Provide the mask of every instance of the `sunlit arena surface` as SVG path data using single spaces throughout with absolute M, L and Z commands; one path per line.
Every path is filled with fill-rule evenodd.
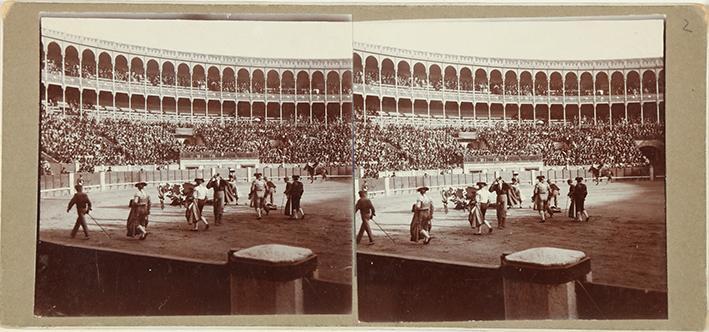
M 200 226 L 201 232 L 192 232 L 186 220 L 184 207 L 165 204 L 164 209 L 160 209 L 155 188 L 146 188 L 153 202 L 148 226 L 149 236 L 145 241 L 126 237 L 126 221 L 129 211 L 128 202 L 132 197 L 134 190 L 123 190 L 89 193 L 94 207 L 90 215 L 110 234 L 108 238 L 90 217 L 86 217 L 91 237 L 85 240 L 80 232 L 74 240 L 69 237 L 76 215 L 74 211 L 66 214 L 66 207 L 70 197 L 42 198 L 40 204 L 39 239 L 74 246 L 82 246 L 108 249 L 143 255 L 154 255 L 208 262 L 225 263 L 229 249 L 240 249 L 262 244 L 275 243 L 309 248 L 319 257 L 318 278 L 339 283 L 350 283 L 352 274 L 351 251 L 351 188 L 351 181 L 329 179 L 325 182 L 319 179 L 311 185 L 308 179 L 303 179 L 305 192 L 302 199 L 302 206 L 306 214 L 305 219 L 293 220 L 283 214 L 283 185 L 279 182 L 273 202 L 280 208 L 258 220 L 246 197 L 240 197 L 238 206 L 226 205 L 222 225 L 214 225 L 211 205 L 204 206 L 204 215 L 210 222 L 210 228 L 206 231 Z M 241 181 L 238 186 L 241 193 L 247 193 L 249 184 Z
M 416 192 L 386 197 L 380 197 L 372 199 L 378 215 L 373 219 L 393 238 L 392 242 L 376 224 L 371 225 L 375 238 L 375 245 L 367 245 L 366 237 L 358 246 L 358 252 L 392 254 L 407 257 L 480 265 L 499 266 L 501 253 L 510 253 L 534 247 L 555 247 L 584 251 L 592 260 L 594 282 L 653 290 L 665 290 L 667 286 L 665 206 L 657 203 L 665 200 L 665 181 L 620 181 L 612 183 L 588 184 L 588 196 L 586 206 L 591 218 L 589 222 L 575 222 L 566 216 L 567 186 L 558 182 L 563 191 L 558 201 L 563 212 L 555 214 L 543 224 L 539 223 L 539 214 L 530 208 L 531 184 L 521 185 L 523 208 L 508 209 L 507 227 L 502 230 L 496 229 L 495 208 L 488 208 L 486 218 L 494 227 L 493 233 L 474 236 L 465 211 L 451 208 L 445 214 L 439 193 L 434 190 L 428 193 L 433 199 L 435 208 L 431 234 L 433 238 L 429 245 L 411 242 L 409 238 L 409 225 L 411 221 L 411 206 L 416 200 Z M 357 216 L 357 228 L 362 220 Z

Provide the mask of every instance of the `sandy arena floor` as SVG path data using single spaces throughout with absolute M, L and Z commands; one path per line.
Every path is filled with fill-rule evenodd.
M 434 201 L 433 239 L 429 245 L 417 244 L 409 241 L 410 210 L 417 194 L 409 194 L 372 199 L 378 216 L 374 219 L 397 241 L 393 244 L 375 224 L 371 225 L 375 238 L 375 245 L 369 245 L 365 235 L 358 247 L 359 252 L 375 252 L 422 258 L 428 258 L 488 265 L 499 265 L 502 252 L 512 252 L 534 247 L 548 246 L 581 250 L 591 257 L 594 282 L 657 290 L 667 290 L 665 203 L 665 190 L 663 181 L 650 182 L 626 181 L 600 185 L 588 184 L 589 195 L 585 204 L 592 220 L 588 223 L 576 223 L 567 218 L 565 210 L 567 186 L 563 185 L 559 205 L 564 210 L 543 224 L 538 223 L 540 218 L 537 212 L 530 209 L 531 186 L 522 186 L 524 208 L 515 208 L 508 211 L 507 227 L 503 230 L 494 229 L 493 233 L 475 237 L 463 211 L 450 209 L 448 214 L 444 213 L 439 192 L 429 192 Z M 495 209 L 488 209 L 486 219 L 496 226 Z M 356 221 L 358 230 L 361 221 L 358 215 Z
M 255 211 L 249 207 L 246 198 L 241 197 L 239 206 L 226 205 L 222 226 L 213 225 L 212 205 L 205 206 L 204 212 L 211 225 L 208 231 L 192 232 L 185 219 L 184 208 L 166 205 L 164 211 L 160 209 L 155 188 L 147 188 L 153 202 L 149 226 L 150 236 L 144 241 L 126 237 L 126 220 L 129 210 L 127 204 L 132 196 L 133 190 L 124 190 L 89 194 L 95 208 L 91 214 L 111 234 L 111 239 L 104 235 L 91 219 L 87 219 L 91 239 L 84 239 L 81 230 L 74 240 L 69 236 L 76 217 L 75 210 L 65 213 L 70 196 L 40 199 L 40 239 L 66 244 L 76 244 L 169 256 L 179 258 L 187 258 L 215 262 L 225 262 L 228 250 L 234 248 L 245 248 L 259 244 L 276 243 L 310 248 L 318 255 L 319 263 L 318 274 L 321 279 L 343 283 L 351 283 L 352 269 L 351 212 L 351 180 L 329 180 L 323 184 L 318 179 L 313 185 L 304 180 L 305 192 L 301 204 L 306 214 L 305 220 L 289 220 L 282 212 L 283 183 L 277 183 L 278 189 L 273 201 L 281 210 L 271 211 L 271 215 L 257 221 Z M 239 183 L 239 190 L 243 197 L 248 192 L 248 183 Z

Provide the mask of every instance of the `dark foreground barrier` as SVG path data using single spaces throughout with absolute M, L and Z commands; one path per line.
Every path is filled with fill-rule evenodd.
M 357 253 L 357 271 L 359 320 L 367 322 L 500 320 L 520 318 L 511 318 L 512 313 L 506 313 L 503 274 L 499 266 L 481 266 L 441 261 L 434 261 L 374 253 Z M 575 309 L 578 319 L 667 319 L 667 293 L 599 284 L 580 280 L 572 283 L 576 301 Z
M 131 253 L 70 246 L 40 241 L 38 247 L 35 292 L 35 314 L 42 316 L 79 316 L 202 315 L 229 315 L 231 310 L 230 272 L 227 264 L 210 263 L 135 254 Z M 333 283 L 308 277 L 302 284 L 304 314 L 347 314 L 351 312 L 351 285 Z

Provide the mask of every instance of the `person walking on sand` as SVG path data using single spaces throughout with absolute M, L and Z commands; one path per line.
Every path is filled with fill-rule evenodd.
M 590 218 L 586 209 L 585 208 L 585 200 L 587 196 L 587 186 L 583 183 L 584 177 L 576 177 L 575 179 L 577 183 L 574 190 L 574 202 L 576 210 L 577 221 L 582 221 L 581 217 L 583 216 L 585 221 L 588 222 Z
M 266 188 L 266 183 L 262 178 L 262 173 L 254 173 L 255 178 L 252 182 L 250 191 L 251 193 L 252 204 L 257 214 L 257 219 L 261 219 L 263 210 L 267 187 Z
M 213 189 L 213 203 L 214 221 L 215 225 L 222 225 L 222 218 L 224 211 L 225 200 L 226 196 L 225 193 L 230 185 L 227 181 L 222 178 L 218 172 L 210 180 L 205 187 Z
M 576 206 L 574 200 L 575 185 L 571 179 L 567 179 L 567 183 L 569 186 L 569 191 L 567 195 L 567 200 L 571 201 L 568 207 L 568 217 L 575 220 L 576 218 Z
M 545 176 L 541 175 L 536 177 L 538 181 L 535 185 L 534 190 L 534 194 L 535 208 L 539 213 L 541 219 L 538 223 L 546 223 L 546 213 L 549 213 L 551 219 L 553 216 L 553 212 L 549 206 L 549 197 L 551 189 L 548 184 L 545 180 Z
M 410 229 L 411 241 L 418 242 L 423 236 L 424 244 L 429 244 L 432 237 L 430 236 L 431 226 L 431 222 L 433 215 L 433 202 L 425 193 L 430 189 L 425 186 L 417 188 L 418 194 L 416 201 L 412 207 L 413 214 Z
M 473 235 L 482 235 L 482 224 L 486 225 L 488 229 L 488 233 L 492 233 L 493 231 L 492 225 L 485 219 L 486 212 L 490 201 L 489 197 L 490 193 L 485 182 L 479 182 L 476 184 L 478 188 L 475 192 L 475 204 L 474 208 L 478 210 L 479 212 L 478 218 L 475 223 L 477 228 L 477 232 Z
M 362 223 L 356 238 L 356 242 L 358 245 L 361 241 L 363 235 L 366 231 L 369 241 L 369 245 L 374 244 L 372 233 L 369 223 L 372 217 L 376 215 L 375 213 L 375 209 L 370 199 L 368 199 L 366 191 L 359 191 L 358 194 L 360 198 L 356 203 L 354 213 L 356 214 L 359 210 L 361 215 Z
M 292 214 L 292 219 L 299 219 L 297 214 L 300 214 L 300 219 L 304 219 L 305 214 L 301 206 L 301 199 L 304 192 L 304 188 L 303 184 L 300 180 L 300 176 L 296 175 L 292 175 L 293 181 L 292 186 L 290 190 L 290 195 Z
M 89 213 L 92 209 L 92 205 L 90 200 L 87 194 L 83 192 L 83 186 L 79 185 L 75 185 L 76 192 L 70 201 L 67 207 L 67 213 L 69 213 L 72 207 L 76 205 L 77 218 L 74 225 L 70 235 L 74 239 L 78 230 L 80 226 L 85 234 L 85 239 L 89 239 L 89 236 L 85 219 L 85 215 Z
M 130 203 L 131 208 L 127 222 L 127 237 L 133 237 L 136 235 L 140 235 L 140 240 L 145 240 L 148 234 L 147 228 L 148 220 L 148 216 L 150 213 L 150 197 L 144 189 L 147 183 L 142 181 L 135 184 L 136 190 Z
M 495 193 L 496 197 L 496 215 L 498 223 L 498 229 L 503 229 L 506 227 L 507 209 L 507 202 L 508 194 L 512 188 L 509 184 L 505 182 L 501 176 L 498 176 L 488 190 L 491 193 Z

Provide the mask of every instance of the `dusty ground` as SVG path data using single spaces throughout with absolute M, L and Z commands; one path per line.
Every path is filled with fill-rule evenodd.
M 211 225 L 208 231 L 191 232 L 184 216 L 184 208 L 166 205 L 164 210 L 160 209 L 154 188 L 148 188 L 153 202 L 149 226 L 150 236 L 144 241 L 126 237 L 126 220 L 129 210 L 127 203 L 132 196 L 133 190 L 127 190 L 89 194 L 94 206 L 93 217 L 111 234 L 111 239 L 104 235 L 91 219 L 87 219 L 91 239 L 84 239 L 81 231 L 74 240 L 68 237 L 77 214 L 73 211 L 67 215 L 66 208 L 70 197 L 41 199 L 40 204 L 40 239 L 67 244 L 76 244 L 117 249 L 139 253 L 146 253 L 216 262 L 226 262 L 228 249 L 243 248 L 261 244 L 276 243 L 310 248 L 318 255 L 319 263 L 318 274 L 321 279 L 351 284 L 352 266 L 351 215 L 352 211 L 351 184 L 350 180 L 330 180 L 321 184 L 318 179 L 314 185 L 304 180 L 305 192 L 301 204 L 306 214 L 305 220 L 289 220 L 282 212 L 283 183 L 279 183 L 274 200 L 281 210 L 271 211 L 271 215 L 257 221 L 254 209 L 248 208 L 248 202 L 242 197 L 239 206 L 227 205 L 221 226 L 214 225 L 212 208 L 209 204 L 203 210 Z M 240 182 L 239 189 L 243 196 L 248 192 L 248 184 Z
M 550 246 L 584 251 L 592 260 L 593 281 L 597 282 L 656 290 L 667 290 L 665 203 L 664 182 L 641 182 L 631 181 L 597 185 L 588 184 L 589 192 L 586 207 L 592 217 L 590 223 L 576 223 L 567 218 L 565 209 L 544 224 L 538 223 L 539 215 L 529 208 L 531 192 L 531 186 L 521 187 L 525 208 L 509 210 L 506 230 L 495 229 L 492 234 L 475 237 L 464 212 L 451 209 L 447 215 L 443 211 L 439 193 L 431 193 L 435 206 L 432 234 L 434 238 L 429 245 L 417 244 L 409 241 L 410 208 L 415 200 L 415 194 L 410 194 L 372 199 L 378 216 L 374 219 L 397 241 L 393 244 L 375 224 L 371 225 L 375 237 L 375 245 L 367 245 L 366 235 L 358 247 L 358 251 L 387 253 L 400 255 L 488 265 L 499 265 L 502 252 L 513 252 L 533 247 Z M 564 184 L 558 206 L 564 208 L 566 203 L 565 195 L 568 190 Z M 486 219 L 497 225 L 494 209 L 488 209 Z M 356 221 L 359 230 L 360 220 L 357 216 Z

